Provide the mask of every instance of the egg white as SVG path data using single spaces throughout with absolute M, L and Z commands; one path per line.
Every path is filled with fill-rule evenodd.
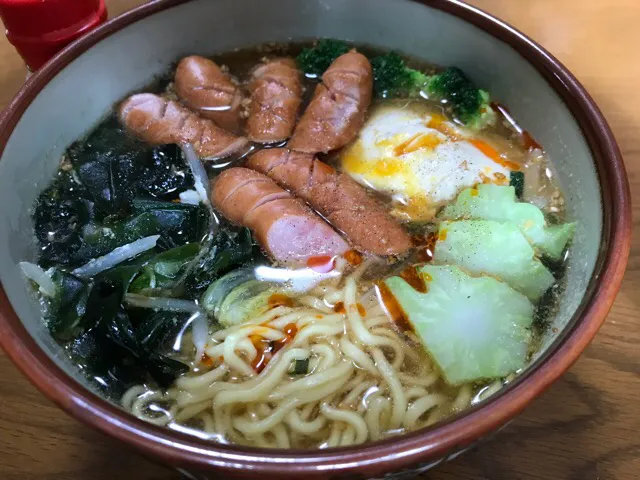
M 474 133 L 445 119 L 440 115 L 400 106 L 379 106 L 372 114 L 353 143 L 343 151 L 340 158 L 342 169 L 360 183 L 390 196 L 397 206 L 391 213 L 408 220 L 429 220 L 439 206 L 451 200 L 463 189 L 481 183 L 508 184 L 510 169 L 506 166 L 510 162 L 502 162 L 483 153 L 482 146 L 487 144 L 474 139 Z

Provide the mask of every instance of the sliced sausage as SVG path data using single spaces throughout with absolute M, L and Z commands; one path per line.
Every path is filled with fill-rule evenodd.
M 247 122 L 247 134 L 250 140 L 261 143 L 269 143 L 280 142 L 289 138 L 293 131 L 295 126 L 302 93 L 301 74 L 297 68 L 294 60 L 289 58 L 278 58 L 270 61 L 258 67 L 253 71 L 249 89 L 251 93 L 251 105 Z
M 218 127 L 211 121 L 200 117 L 176 102 L 168 100 L 153 94 L 144 93 L 131 96 L 122 103 L 119 109 L 119 119 L 134 135 L 147 142 L 154 145 L 173 143 L 191 143 L 198 155 L 202 158 L 221 158 L 239 151 L 247 144 L 247 139 L 243 137 L 238 137 Z
M 308 153 L 326 152 L 343 147 L 354 138 L 362 126 L 371 100 L 373 81 L 371 64 L 365 56 L 353 50 L 336 59 L 325 72 L 322 77 L 322 83 L 317 86 L 313 98 L 300 120 L 288 145 L 292 149 Z
M 401 225 L 396 222 L 387 212 L 382 205 L 348 175 L 338 172 L 330 166 L 316 158 L 313 154 L 297 152 L 282 148 L 259 151 L 248 158 L 247 166 L 267 175 L 303 199 L 335 227 L 344 233 L 348 240 L 359 250 L 379 255 L 396 255 L 404 253 L 412 247 L 411 238 Z
M 192 109 L 202 117 L 211 120 L 220 127 L 234 133 L 239 131 L 242 94 L 240 89 L 231 79 L 216 63 L 209 59 L 199 56 L 187 56 L 180 61 L 175 71 L 174 82 L 175 91 L 182 103 Z
M 305 264 L 309 258 L 321 256 L 332 256 L 344 254 L 349 248 L 348 244 L 323 220 L 305 206 L 303 202 L 278 186 L 274 181 L 258 172 L 244 168 L 231 168 L 222 172 L 212 183 L 212 204 L 227 218 L 232 222 L 244 225 L 253 231 L 259 243 L 278 261 L 285 264 Z

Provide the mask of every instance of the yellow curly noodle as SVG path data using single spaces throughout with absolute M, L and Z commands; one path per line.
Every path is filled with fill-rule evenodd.
M 400 332 L 389 319 L 370 282 L 360 282 L 360 277 L 371 263 L 365 262 L 351 276 L 325 284 L 298 298 L 295 307 L 279 306 L 253 318 L 250 322 L 215 332 L 210 337 L 206 350 L 208 357 L 222 361 L 204 372 L 201 364 L 183 376 L 165 393 L 136 385 L 122 396 L 122 405 L 138 417 L 149 422 L 187 431 L 222 442 L 264 447 L 282 448 L 297 447 L 322 448 L 351 445 L 379 439 L 429 425 L 468 406 L 472 400 L 473 390 L 471 385 L 454 388 L 445 386 L 433 364 L 409 332 Z M 294 323 L 298 332 L 291 342 L 275 354 L 264 370 L 258 374 L 252 365 L 258 353 L 250 337 L 255 335 L 276 341 L 286 338 L 284 327 Z M 307 375 L 291 375 L 293 361 L 310 359 Z M 343 301 L 345 313 L 336 313 L 331 306 Z M 365 315 L 361 314 L 357 304 L 365 305 Z M 491 390 L 499 388 L 499 381 Z

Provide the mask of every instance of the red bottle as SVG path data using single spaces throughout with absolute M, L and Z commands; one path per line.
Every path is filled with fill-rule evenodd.
M 107 11 L 103 0 L 0 0 L 0 15 L 6 29 L 7 38 L 14 46 L 31 70 L 36 70 L 65 46 L 105 21 L 107 17 Z

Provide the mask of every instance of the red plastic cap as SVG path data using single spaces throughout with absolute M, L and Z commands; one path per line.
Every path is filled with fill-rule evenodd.
M 0 0 L 0 16 L 5 26 L 8 39 L 18 51 L 30 68 L 34 70 L 38 68 L 65 46 L 106 20 L 108 14 L 103 0 Z

